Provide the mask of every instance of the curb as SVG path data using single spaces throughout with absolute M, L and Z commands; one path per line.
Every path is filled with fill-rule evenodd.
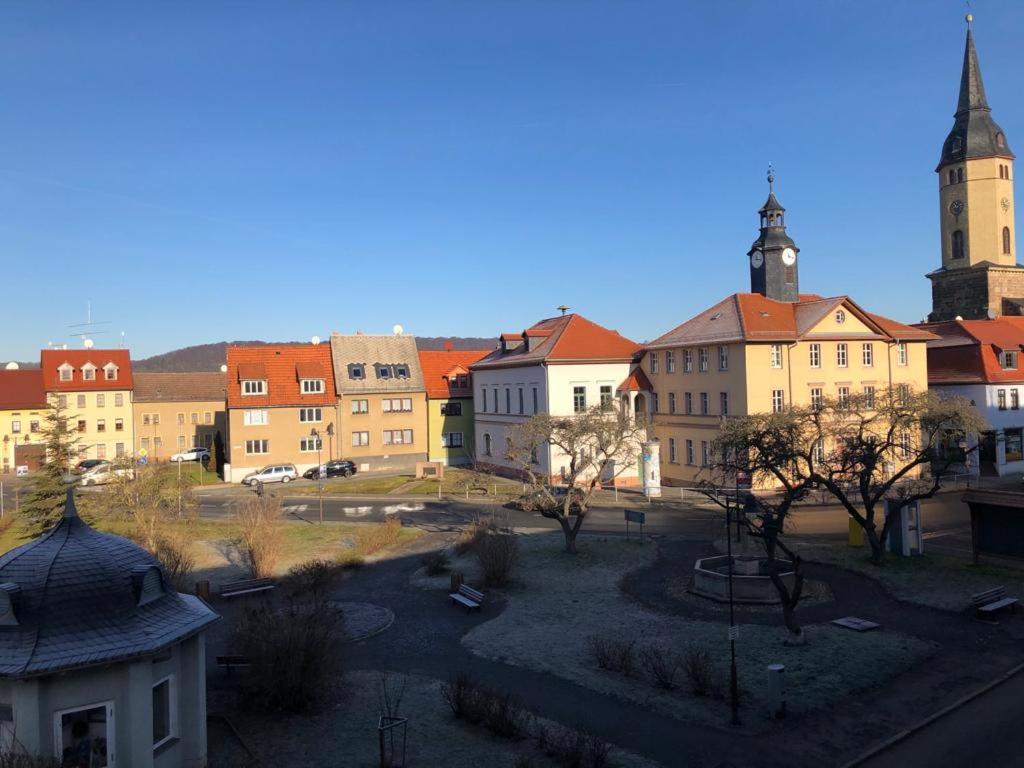
M 1000 685 L 1010 680 L 1024 669 L 1024 662 L 1012 668 L 1006 672 L 915 724 L 870 748 L 864 753 L 850 761 L 842 764 L 839 768 L 855 768 L 888 749 L 920 731 L 945 716 L 960 708 Z

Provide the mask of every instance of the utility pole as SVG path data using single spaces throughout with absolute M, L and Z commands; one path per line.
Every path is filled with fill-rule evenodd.
M 319 523 L 322 525 L 324 521 L 323 493 L 323 479 L 324 467 L 322 463 L 322 443 L 318 431 L 315 427 L 311 429 L 310 435 L 315 441 L 318 458 L 317 474 L 319 505 Z
M 738 680 L 736 660 L 735 643 L 739 629 L 735 626 L 734 615 L 733 582 L 733 565 L 731 519 L 732 503 L 727 496 L 726 501 L 727 524 L 726 532 L 728 567 L 729 628 L 729 634 L 731 658 L 730 675 L 730 697 L 731 701 L 732 725 L 740 725 L 738 707 Z

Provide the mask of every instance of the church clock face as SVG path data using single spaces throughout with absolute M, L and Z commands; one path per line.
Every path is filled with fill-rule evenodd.
M 1000 203 L 1003 211 L 1007 213 L 1010 207 L 1010 203 L 1009 198 L 1003 197 Z
M 958 200 L 955 200 L 950 203 L 949 208 L 950 213 L 955 216 L 959 216 L 964 210 L 964 205 L 962 201 Z
M 783 263 L 787 266 L 791 266 L 795 263 L 796 259 L 796 255 L 795 251 L 791 248 L 785 248 L 782 253 L 781 257 Z
M 753 268 L 758 269 L 762 267 L 764 263 L 764 255 L 760 250 L 756 250 L 751 253 L 750 258 L 750 263 Z

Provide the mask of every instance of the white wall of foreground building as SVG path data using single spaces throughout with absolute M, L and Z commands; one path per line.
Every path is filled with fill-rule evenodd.
M 930 389 L 940 392 L 963 397 L 972 402 L 995 434 L 995 457 L 994 468 L 1000 476 L 1024 471 L 1024 383 L 1000 383 L 996 384 L 981 383 L 954 385 L 931 385 Z M 980 453 L 976 452 L 970 458 L 970 467 L 972 474 L 978 474 Z M 979 436 L 972 436 L 967 442 L 972 448 L 979 440 Z M 1005 399 L 1005 409 L 999 409 L 1001 390 Z M 1013 399 L 1012 390 L 1017 392 L 1017 408 L 1012 407 Z

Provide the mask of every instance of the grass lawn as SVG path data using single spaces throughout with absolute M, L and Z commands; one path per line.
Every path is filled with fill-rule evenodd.
M 516 584 L 507 590 L 509 605 L 499 617 L 472 630 L 462 640 L 471 651 L 483 656 L 557 675 L 598 691 L 617 695 L 673 717 L 717 724 L 727 723 L 728 709 L 724 696 L 728 683 L 729 648 L 727 624 L 656 614 L 629 600 L 617 586 L 626 572 L 654 561 L 656 546 L 586 535 L 580 538 L 580 554 L 575 557 L 561 553 L 562 539 L 557 533 L 521 537 L 521 558 L 515 571 Z M 809 642 L 803 647 L 785 647 L 781 616 L 779 625 L 740 624 L 737 651 L 746 725 L 754 728 L 768 726 L 765 666 L 777 662 L 786 665 L 789 707 L 793 712 L 806 712 L 841 700 L 853 691 L 880 685 L 931 654 L 931 644 L 887 630 L 860 634 L 826 624 L 805 627 Z M 717 695 L 709 698 L 692 695 L 682 674 L 680 688 L 674 691 L 658 690 L 640 671 L 632 678 L 598 669 L 589 653 L 588 638 L 594 635 L 638 640 L 634 652 L 648 645 L 663 645 L 681 652 L 689 646 L 703 647 L 711 654 Z
M 1009 596 L 1024 598 L 1024 570 L 990 564 L 972 565 L 970 561 L 938 554 L 928 554 L 918 557 L 899 557 L 888 554 L 880 567 L 870 563 L 870 549 L 851 547 L 841 543 L 798 543 L 798 551 L 806 560 L 835 565 L 876 579 L 896 598 L 944 610 L 961 611 L 969 607 L 971 595 L 996 586 L 1005 586 Z
M 223 482 L 217 474 L 213 471 L 202 468 L 199 462 L 181 462 L 181 475 L 183 479 L 187 478 L 195 485 L 201 485 L 205 486 L 222 484 Z M 159 470 L 166 471 L 176 474 L 178 470 L 176 464 L 160 465 Z
M 380 765 L 377 729 L 379 676 L 373 671 L 356 671 L 346 674 L 338 705 L 318 714 L 302 716 L 260 715 L 238 707 L 221 692 L 211 694 L 210 711 L 226 711 L 241 735 L 263 765 L 299 765 L 310 768 L 375 768 Z M 455 719 L 441 697 L 439 680 L 425 677 L 409 676 L 398 714 L 408 718 L 406 764 L 412 766 L 443 766 L 447 768 L 475 768 L 484 765 L 494 768 L 513 768 L 517 756 L 529 756 L 533 768 L 556 768 L 556 764 L 536 750 L 531 739 L 512 741 L 495 737 L 482 727 L 470 725 Z M 631 753 L 613 749 L 609 768 L 655 768 L 655 764 Z M 392 685 L 401 680 L 400 676 L 391 674 Z
M 367 495 L 386 494 L 413 480 L 412 475 L 361 476 L 357 475 L 348 479 L 333 479 L 323 481 L 324 494 L 351 495 Z M 318 488 L 316 484 L 312 484 L 286 488 L 287 495 L 318 495 Z
M 464 495 L 468 487 L 471 497 L 480 497 L 485 496 L 503 498 L 517 498 L 522 494 L 523 486 L 521 482 L 448 466 L 445 470 L 443 480 L 428 478 L 413 481 L 400 492 L 404 495 L 437 495 L 440 486 L 441 494 Z

